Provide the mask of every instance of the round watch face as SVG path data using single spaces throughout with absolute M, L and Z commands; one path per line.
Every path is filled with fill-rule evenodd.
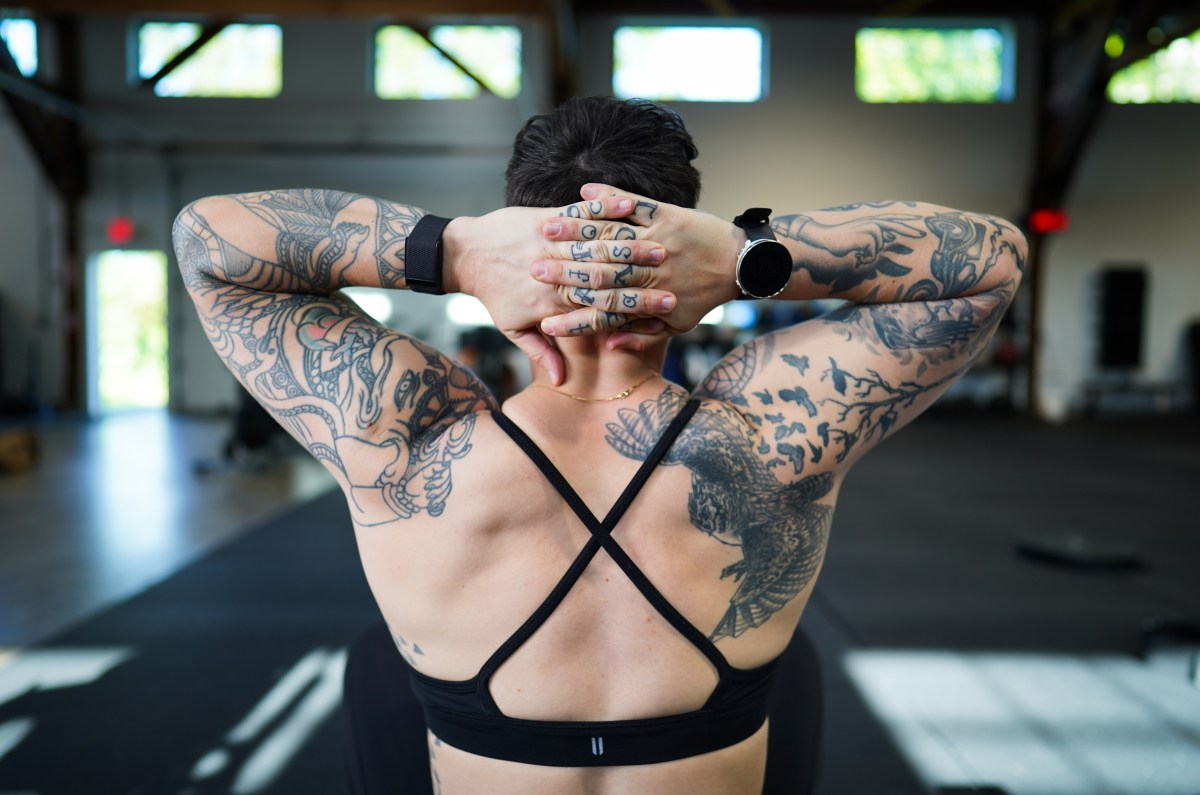
M 775 240 L 763 239 L 748 242 L 738 260 L 736 277 L 739 288 L 748 295 L 759 298 L 769 298 L 779 293 L 787 286 L 792 270 L 792 262 L 790 254 L 784 245 Z

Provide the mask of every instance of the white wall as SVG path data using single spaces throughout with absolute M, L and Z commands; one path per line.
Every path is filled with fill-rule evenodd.
M 1188 324 L 1200 322 L 1200 247 L 1196 244 L 1200 220 L 1200 156 L 1196 149 L 1200 136 L 1200 105 L 1110 106 L 1105 110 L 1094 143 L 1086 154 L 1067 205 L 1073 219 L 1071 229 L 1050 244 L 1043 317 L 1046 331 L 1042 372 L 1042 402 L 1049 417 L 1063 417 L 1080 408 L 1082 386 L 1098 377 L 1096 339 L 1099 271 L 1110 266 L 1144 265 L 1148 272 L 1142 365 L 1132 376 L 1142 384 L 1165 384 L 1188 378 L 1184 334 Z
M 103 248 L 103 223 L 120 206 L 118 173 L 125 173 L 125 188 L 132 193 L 140 232 L 132 247 L 168 248 L 170 220 L 185 202 L 207 195 L 288 187 L 329 187 L 408 201 L 444 215 L 481 214 L 503 203 L 502 174 L 513 135 L 525 117 L 536 112 L 546 91 L 537 79 L 521 99 L 510 102 L 488 97 L 466 102 L 385 102 L 372 96 L 365 69 L 374 22 L 363 20 L 295 20 L 284 23 L 284 87 L 281 96 L 271 101 L 161 98 L 129 88 L 124 71 L 128 21 L 104 16 L 85 25 L 85 62 L 88 106 L 123 126 L 97 126 L 98 150 L 93 167 L 98 179 L 86 206 L 88 250 Z M 238 393 L 235 384 L 210 348 L 176 273 L 172 275 L 171 393 L 173 406 L 190 412 L 229 408 Z M 443 301 L 398 296 L 394 325 L 406 331 L 445 340 Z M 538 27 L 527 25 L 527 64 L 545 60 L 537 45 Z M 131 138 L 142 143 L 137 154 L 124 144 Z
M 0 399 L 43 401 L 54 406 L 61 400 L 63 349 L 62 283 L 66 272 L 59 243 L 60 207 L 45 183 L 38 162 L 4 104 L 0 103 L 0 278 L 0 394 Z
M 133 90 L 125 80 L 127 20 L 109 15 L 87 20 L 83 30 L 88 106 L 124 125 L 93 127 L 94 190 L 85 207 L 85 250 L 103 249 L 103 223 L 119 205 L 118 174 L 126 181 L 139 227 L 138 247 L 167 247 L 170 219 L 181 204 L 203 195 L 279 187 L 328 186 L 408 201 L 443 215 L 480 214 L 502 202 L 502 172 L 512 138 L 524 118 L 544 108 L 548 97 L 547 57 L 538 25 L 525 24 L 526 90 L 515 102 L 488 98 L 459 102 L 385 102 L 371 96 L 367 76 L 372 20 L 296 20 L 284 22 L 284 94 L 272 101 L 164 99 Z M 705 187 L 701 206 L 727 218 L 749 205 L 770 205 L 779 213 L 873 198 L 913 198 L 1012 217 L 1022 210 L 1034 142 L 1033 73 L 1018 24 L 1017 99 L 998 105 L 867 105 L 856 100 L 853 83 L 855 18 L 770 19 L 770 92 L 756 105 L 677 103 L 697 141 Z M 1073 228 L 1048 246 L 1044 322 L 1043 398 L 1056 417 L 1076 405 L 1081 385 L 1093 375 L 1092 336 L 1095 270 L 1107 263 L 1144 262 L 1151 268 L 1146 363 L 1139 377 L 1153 381 L 1183 380 L 1182 328 L 1200 306 L 1200 278 L 1190 232 L 1198 207 L 1200 106 L 1110 107 L 1085 159 L 1071 201 Z M 228 407 L 236 391 L 206 342 L 176 278 L 172 303 L 172 387 L 174 405 L 189 411 Z M 582 93 L 608 92 L 614 20 L 588 17 L 581 39 Z M 22 143 L 0 123 L 0 174 L 52 206 Z M 16 259 L 35 257 L 33 203 L 15 201 L 6 190 L 0 229 Z M 440 336 L 441 306 L 434 300 L 398 294 L 398 327 Z M 0 260 L 3 293 L 10 296 L 21 268 Z M 328 144 L 363 147 L 359 152 L 329 151 Z M 47 376 L 46 395 L 62 379 Z M 122 142 L 141 141 L 136 152 Z
M 755 203 L 783 212 L 836 205 L 866 199 L 916 199 L 1010 216 L 1023 205 L 1024 174 L 1032 143 L 1031 69 L 1018 69 L 1017 102 L 993 105 L 871 105 L 858 101 L 854 87 L 855 34 L 860 22 L 855 18 L 819 17 L 804 19 L 782 17 L 769 19 L 770 93 L 758 104 L 676 103 L 701 151 L 697 165 L 704 177 L 703 207 L 728 218 Z M 582 61 L 596 65 L 584 89 L 591 94 L 610 90 L 611 32 L 620 19 L 593 26 L 585 38 Z

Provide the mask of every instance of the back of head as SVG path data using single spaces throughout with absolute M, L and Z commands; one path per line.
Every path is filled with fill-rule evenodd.
M 506 173 L 506 203 L 511 206 L 555 207 L 580 201 L 579 187 L 588 182 L 600 182 L 675 205 L 696 207 L 700 190 L 700 174 L 690 162 L 699 154 L 678 113 L 648 100 L 620 100 L 605 96 L 570 99 L 551 112 L 530 118 L 518 134 Z

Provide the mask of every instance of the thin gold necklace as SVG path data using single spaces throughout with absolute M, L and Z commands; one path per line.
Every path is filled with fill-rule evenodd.
M 530 386 L 549 390 L 581 402 L 604 402 L 617 400 L 625 398 L 631 395 L 634 391 L 638 387 L 658 374 L 652 373 L 622 391 L 610 397 L 592 398 L 575 395 L 545 384 L 531 384 Z

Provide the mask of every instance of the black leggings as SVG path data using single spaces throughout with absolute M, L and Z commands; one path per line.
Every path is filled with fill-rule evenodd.
M 345 673 L 343 701 L 347 743 L 346 758 L 352 795 L 428 795 L 431 790 L 429 759 L 423 715 L 409 685 L 409 669 L 400 656 L 383 621 L 376 624 L 350 649 Z M 820 671 L 813 645 L 799 629 L 781 659 L 771 699 L 770 726 L 764 795 L 804 795 L 813 791 L 819 747 L 822 697 Z

